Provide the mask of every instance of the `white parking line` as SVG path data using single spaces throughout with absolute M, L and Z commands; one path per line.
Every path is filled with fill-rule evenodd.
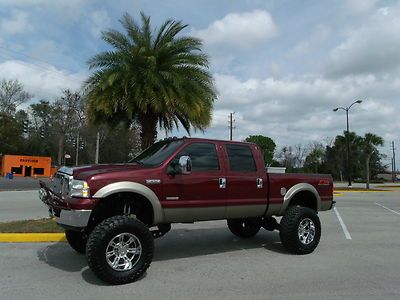
M 374 203 L 377 205 L 389 211 L 398 215 L 400 215 L 400 212 L 393 210 L 385 206 L 378 203 Z
M 334 207 L 334 210 L 339 221 L 345 235 L 346 239 L 351 240 L 352 238 L 347 228 L 336 207 Z

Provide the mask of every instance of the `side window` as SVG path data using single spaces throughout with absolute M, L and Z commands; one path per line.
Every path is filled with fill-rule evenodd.
M 219 164 L 215 145 L 210 143 L 192 143 L 182 150 L 177 156 L 174 160 L 178 161 L 180 156 L 186 155 L 190 156 L 192 164 L 192 172 L 201 171 L 219 170 Z
M 229 162 L 230 170 L 240 172 L 255 172 L 257 171 L 254 159 L 252 153 L 250 146 L 241 145 L 227 144 L 226 147 Z

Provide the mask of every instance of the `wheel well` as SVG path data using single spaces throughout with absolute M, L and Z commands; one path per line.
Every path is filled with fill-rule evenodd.
M 140 194 L 132 192 L 121 192 L 114 194 L 110 195 L 99 201 L 94 210 L 91 217 L 93 228 L 103 220 L 113 216 L 120 215 L 135 215 L 136 218 L 141 221 L 145 224 L 149 226 L 153 225 L 154 216 L 153 207 L 151 203 L 147 198 Z
M 289 206 L 294 206 L 299 205 L 297 206 L 307 207 L 316 211 L 318 210 L 317 204 L 317 200 L 315 196 L 312 192 L 308 191 L 301 191 L 294 195 L 289 204 Z

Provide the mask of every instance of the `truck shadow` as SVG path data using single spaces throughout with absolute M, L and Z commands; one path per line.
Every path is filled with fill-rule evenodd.
M 254 238 L 242 239 L 231 234 L 227 228 L 203 228 L 201 229 L 174 229 L 165 236 L 155 240 L 155 247 L 154 262 L 216 254 L 226 253 L 228 256 L 230 252 L 249 250 L 252 249 L 263 249 L 285 255 L 291 255 L 283 247 L 280 241 L 278 232 L 269 232 L 262 230 Z M 98 279 L 88 268 L 85 255 L 79 254 L 69 247 L 67 243 L 56 243 L 47 246 L 39 250 L 37 254 L 38 259 L 52 267 L 68 272 L 76 273 L 80 273 L 85 281 L 91 284 L 98 285 L 107 285 Z

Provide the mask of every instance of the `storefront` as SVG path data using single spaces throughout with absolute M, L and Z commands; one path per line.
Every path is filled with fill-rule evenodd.
M 14 176 L 25 177 L 50 177 L 51 173 L 51 157 L 28 156 L 12 155 L 3 155 L 0 170 L 1 176 L 5 176 L 9 173 L 13 173 Z

